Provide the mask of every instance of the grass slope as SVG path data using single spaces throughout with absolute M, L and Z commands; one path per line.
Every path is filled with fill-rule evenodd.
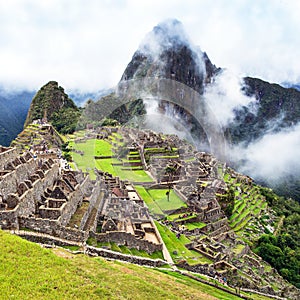
M 83 255 L 73 255 L 63 250 L 56 250 L 60 256 L 55 255 L 53 250 L 43 249 L 39 246 L 7 233 L 0 231 L 0 299 L 154 299 L 239 299 L 225 293 L 212 289 L 207 293 L 207 286 L 186 278 L 178 278 L 150 269 L 146 269 L 138 266 L 116 262 L 109 262 L 99 258 L 94 259 Z

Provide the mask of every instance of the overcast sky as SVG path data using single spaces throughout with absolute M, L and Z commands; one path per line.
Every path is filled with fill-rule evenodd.
M 300 82 L 300 0 L 179 0 L 116 0 L 112 1 L 104 0 L 0 0 L 0 84 L 10 87 L 37 89 L 50 80 L 55 80 L 67 90 L 95 91 L 104 88 L 115 86 L 142 39 L 156 24 L 168 18 L 175 18 L 181 21 L 192 41 L 207 53 L 213 63 L 219 67 L 225 67 L 243 76 L 247 75 L 278 83 L 286 81 Z

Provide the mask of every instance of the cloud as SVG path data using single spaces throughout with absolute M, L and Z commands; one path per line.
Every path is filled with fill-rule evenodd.
M 242 91 L 243 83 L 242 79 L 233 73 L 228 70 L 225 70 L 216 77 L 214 82 L 206 88 L 204 95 L 206 102 L 217 119 L 222 127 L 226 127 L 234 120 L 235 116 L 235 111 L 245 106 L 251 108 L 252 113 L 255 113 L 256 103 L 256 98 L 247 97 Z
M 207 52 L 213 63 L 221 67 L 226 67 L 239 74 L 259 77 L 273 82 L 300 81 L 300 61 L 297 54 L 300 47 L 300 9 L 298 1 L 267 1 L 251 0 L 243 1 L 233 0 L 229 2 L 224 0 L 210 1 L 206 0 L 200 1 L 193 0 L 187 1 L 172 0 L 160 1 L 156 0 L 148 1 L 129 0 L 111 1 L 55 0 L 51 1 L 25 0 L 0 0 L 0 82 L 6 85 L 37 89 L 50 80 L 56 80 L 66 88 L 75 89 L 79 87 L 86 91 L 93 91 L 116 85 L 135 51 L 146 33 L 162 20 L 169 18 L 176 18 L 181 21 L 194 44 L 198 45 Z
M 236 160 L 240 159 L 242 163 L 239 168 L 240 171 L 253 177 L 258 180 L 262 180 L 272 185 L 282 181 L 287 175 L 291 174 L 299 176 L 300 174 L 300 162 L 299 158 L 300 148 L 300 123 L 295 126 L 287 130 L 283 130 L 276 133 L 270 133 L 263 136 L 258 140 L 247 147 L 243 147 L 240 145 L 233 147 L 232 152 L 232 157 Z

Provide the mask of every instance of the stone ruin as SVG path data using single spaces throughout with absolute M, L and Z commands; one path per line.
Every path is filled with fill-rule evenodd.
M 41 232 L 52 234 L 50 222 L 59 226 L 67 226 L 76 209 L 89 194 L 93 186 L 97 187 L 97 185 L 89 179 L 89 177 L 80 172 L 66 172 L 60 169 L 58 162 L 51 159 L 35 159 L 31 153 L 27 152 L 21 155 L 12 149 L 8 149 L 5 158 L 6 164 L 2 167 L 0 179 L 1 200 L 0 201 L 0 225 L 2 229 L 13 229 L 17 230 L 24 227 Z M 91 192 L 98 193 L 95 187 Z
M 63 239 L 80 242 L 85 242 L 90 235 L 94 237 L 99 241 L 111 241 L 151 253 L 162 249 L 162 243 L 147 208 L 131 185 L 109 175 L 99 173 L 97 181 L 92 181 L 87 174 L 76 171 L 66 171 L 60 168 L 59 160 L 35 158 L 29 151 L 21 155 L 15 149 L 2 147 L 0 154 L 0 188 L 1 192 L 0 199 L 0 227 L 5 230 L 17 230 L 25 229 Z M 77 215 L 85 203 L 86 210 L 83 215 Z M 76 215 L 79 221 L 76 225 L 73 220 Z M 97 232 L 97 228 L 100 224 L 102 228 L 101 232 Z
M 212 276 L 223 276 L 227 274 L 237 275 L 237 269 L 243 276 L 243 286 L 271 294 L 278 294 L 271 287 L 272 280 L 264 278 L 252 271 L 254 261 L 258 270 L 263 270 L 265 263 L 252 252 L 247 244 L 241 240 L 229 226 L 228 221 L 218 200 L 221 196 L 227 196 L 228 188 L 223 179 L 224 171 L 228 169 L 225 164 L 220 162 L 210 154 L 196 151 L 194 147 L 174 135 L 166 135 L 158 134 L 148 130 L 142 131 L 132 128 L 122 127 L 119 131 L 126 143 L 139 152 L 144 170 L 149 171 L 156 182 L 153 186 L 163 188 L 171 183 L 173 189 L 187 205 L 187 208 L 182 208 L 173 213 L 179 213 L 179 217 L 173 221 L 161 220 L 178 236 L 184 234 L 192 240 L 186 247 L 200 253 L 205 257 L 212 261 L 212 265 L 200 264 L 191 266 L 184 261 L 178 264 L 189 270 L 206 274 Z M 108 204 L 103 223 L 102 230 L 108 232 L 126 228 L 125 215 L 125 202 L 117 201 L 112 198 Z M 232 178 L 236 177 L 237 181 L 252 185 L 252 179 L 236 173 L 232 170 Z M 190 222 L 200 222 L 205 226 L 189 230 L 185 225 Z M 164 171 L 170 165 L 174 170 L 173 176 L 169 177 Z M 284 289 L 284 281 L 278 275 L 279 289 Z M 117 208 L 119 212 L 115 220 L 116 215 L 112 212 L 111 207 Z M 133 224 L 132 228 L 137 229 Z M 130 212 L 134 214 L 134 209 Z
M 162 250 L 163 243 L 146 206 L 130 183 L 120 180 L 107 173 L 99 172 L 96 181 L 91 180 L 87 174 L 75 171 L 64 171 L 59 166 L 58 160 L 50 158 L 36 158 L 29 152 L 20 155 L 16 149 L 0 147 L 0 225 L 2 229 L 15 230 L 26 229 L 38 233 L 46 234 L 53 237 L 53 243 L 63 243 L 69 241 L 84 243 L 90 236 L 100 243 L 112 242 L 151 253 Z M 162 170 L 171 165 L 175 170 L 171 185 L 176 192 L 189 206 L 179 212 L 183 215 L 191 215 L 189 219 L 182 218 L 174 219 L 169 225 L 176 234 L 184 234 L 194 241 L 185 247 L 200 253 L 214 262 L 210 266 L 201 265 L 190 266 L 184 263 L 187 269 L 204 273 L 214 272 L 219 275 L 228 272 L 236 272 L 236 268 L 248 278 L 245 286 L 253 288 L 272 281 L 264 279 L 253 271 L 253 266 L 260 271 L 264 269 L 262 260 L 253 254 L 245 243 L 238 239 L 234 232 L 230 230 L 227 220 L 218 202 L 216 194 L 223 195 L 227 194 L 227 187 L 219 174 L 219 169 L 225 169 L 213 156 L 195 151 L 193 147 L 174 136 L 164 136 L 150 132 L 138 132 L 134 129 L 122 128 L 121 133 L 125 141 L 139 151 L 144 170 L 149 170 L 156 181 L 156 185 L 165 187 L 168 182 L 158 177 Z M 203 222 L 206 226 L 190 230 L 183 226 L 189 222 Z M 272 269 L 269 273 L 270 277 L 279 281 L 280 289 L 286 285 Z M 252 182 L 250 178 L 244 177 L 238 180 Z M 269 285 L 266 291 L 276 294 Z M 43 238 L 36 234 L 37 241 Z M 98 133 L 106 137 L 103 130 Z M 234 251 L 239 247 L 243 249 L 238 252 Z M 159 149 L 152 152 L 146 149 Z
M 98 171 L 99 179 L 105 182 L 105 184 L 109 191 L 109 196 L 104 199 L 101 205 L 100 217 L 98 223 L 98 227 L 101 228 L 100 232 L 94 235 L 98 242 L 115 242 L 119 245 L 124 245 L 130 248 L 134 248 L 147 251 L 149 253 L 162 250 L 162 241 L 147 208 L 142 200 L 131 184 L 122 181 L 117 177 L 113 177 L 109 174 Z

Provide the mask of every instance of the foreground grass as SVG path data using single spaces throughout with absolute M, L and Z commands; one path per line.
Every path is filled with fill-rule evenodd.
M 95 259 L 82 255 L 71 255 L 63 250 L 59 250 L 59 255 L 65 257 L 59 257 L 50 250 L 44 249 L 37 245 L 0 231 L 0 286 L 1 290 L 0 299 L 154 299 L 208 299 L 219 299 L 205 292 L 207 286 L 185 278 L 181 279 L 161 273 L 155 270 L 143 268 L 133 265 L 106 261 L 100 258 Z

